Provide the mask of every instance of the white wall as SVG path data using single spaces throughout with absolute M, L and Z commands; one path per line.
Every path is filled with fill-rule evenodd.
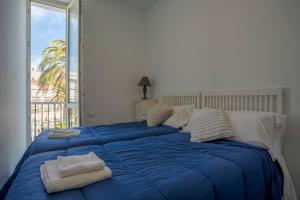
M 285 96 L 285 108 L 289 117 L 287 134 L 284 146 L 284 154 L 299 196 L 300 196 L 300 161 L 299 157 L 300 135 L 300 25 L 300 0 L 228 0 L 224 1 L 208 0 L 159 0 L 154 7 L 149 10 L 146 16 L 147 24 L 147 58 L 148 70 L 155 84 L 154 90 L 156 95 L 162 92 L 171 91 L 182 91 L 208 89 L 237 88 L 262 88 L 283 87 L 287 88 Z
M 25 33 L 26 29 L 26 1 L 14 0 L 1 0 L 0 13 L 0 62 L 0 132 L 0 189 L 12 172 L 16 164 L 24 152 L 26 145 L 26 65 L 26 37 Z
M 289 126 L 284 148 L 284 153 L 300 197 L 300 161 L 297 154 L 300 143 L 300 78 L 300 22 L 300 2 L 296 0 L 229 0 L 225 1 L 205 0 L 160 0 L 147 12 L 146 19 L 143 11 L 112 0 L 83 0 L 83 60 L 82 83 L 84 96 L 82 100 L 84 121 L 85 125 L 91 124 L 108 123 L 118 121 L 128 121 L 133 119 L 133 101 L 139 94 L 137 84 L 146 69 L 153 82 L 155 94 L 168 91 L 182 91 L 207 89 L 277 87 L 286 87 L 286 110 L 289 116 Z M 25 50 L 25 1 L 13 0 L 2 0 L 0 9 L 0 27 L 6 27 L 0 29 L 0 65 L 1 69 L 0 81 L 0 188 L 7 178 L 25 149 L 26 139 L 25 129 L 26 125 Z M 89 118 L 85 115 L 90 112 L 95 114 L 95 118 Z
M 137 86 L 139 80 L 145 70 L 144 56 L 145 40 L 145 24 L 143 11 L 113 0 L 82 0 L 82 6 L 83 21 L 82 19 L 83 39 L 84 48 L 83 51 L 83 60 L 82 83 L 83 91 L 84 95 L 82 99 L 83 125 L 109 123 L 114 122 L 129 121 L 133 119 L 133 101 L 138 95 L 139 88 Z M 96 116 L 93 118 L 89 118 L 86 113 L 91 113 Z

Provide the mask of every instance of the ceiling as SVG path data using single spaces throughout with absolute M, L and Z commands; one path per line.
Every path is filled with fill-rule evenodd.
M 152 6 L 157 0 L 117 0 L 119 1 L 133 6 L 141 9 L 146 9 Z

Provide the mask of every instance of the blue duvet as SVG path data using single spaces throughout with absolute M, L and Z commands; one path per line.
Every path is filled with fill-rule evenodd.
M 81 131 L 80 136 L 66 139 L 48 139 L 47 136 L 49 130 L 43 131 L 29 147 L 24 154 L 22 158 L 19 162 L 13 174 L 3 187 L 0 192 L 0 199 L 7 191 L 18 172 L 20 167 L 25 160 L 30 156 L 38 153 L 59 150 L 88 145 L 98 145 L 116 141 L 128 140 L 145 137 L 162 135 L 177 132 L 180 130 L 169 126 L 160 125 L 162 126 L 151 127 L 151 128 L 147 126 L 146 121 L 142 121 L 138 122 L 121 123 L 109 125 L 104 125 L 89 127 L 85 127 L 79 128 Z
M 201 200 L 219 199 L 238 200 L 248 199 L 252 200 L 281 199 L 283 182 L 281 170 L 271 159 L 269 155 L 265 150 L 252 146 L 237 142 L 223 140 L 207 143 L 193 143 L 189 141 L 189 134 L 181 133 L 175 133 L 167 135 L 143 138 L 135 140 L 113 142 L 102 145 L 83 146 L 64 150 L 41 153 L 30 156 L 23 164 L 7 195 L 7 200 L 44 200 L 48 199 L 73 200 L 82 200 L 86 199 L 93 200 Z M 44 161 L 54 159 L 59 155 L 74 155 L 85 154 L 92 151 L 100 157 L 106 161 L 107 166 L 111 168 L 113 175 L 112 179 L 90 185 L 84 188 L 49 194 L 45 190 L 40 178 L 39 168 Z
M 81 132 L 79 137 L 74 137 L 66 139 L 48 139 L 47 137 L 49 130 L 45 131 L 39 135 L 35 141 L 31 145 L 28 150 L 30 155 L 43 152 L 63 149 L 82 146 L 87 145 L 95 145 L 104 144 L 110 142 L 134 139 L 144 137 L 162 135 L 177 132 L 180 130 L 169 126 L 164 126 L 164 125 L 153 127 L 148 127 L 145 120 L 140 122 L 121 123 L 109 125 L 104 125 L 89 127 L 85 127 L 79 128 Z

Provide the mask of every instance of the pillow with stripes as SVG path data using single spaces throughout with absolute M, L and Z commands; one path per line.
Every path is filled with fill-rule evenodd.
M 197 142 L 208 141 L 224 138 L 226 138 L 234 136 L 227 115 L 224 111 L 220 110 L 214 110 L 198 109 L 194 111 L 194 112 L 189 123 L 189 127 L 191 131 L 191 141 Z

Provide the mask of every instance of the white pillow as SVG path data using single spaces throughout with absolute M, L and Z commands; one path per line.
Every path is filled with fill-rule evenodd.
M 253 144 L 253 142 L 262 144 L 267 147 L 273 161 L 277 160 L 281 167 L 284 175 L 284 199 L 297 199 L 296 193 L 284 159 L 281 152 L 282 141 L 284 136 L 286 124 L 286 116 L 281 114 L 261 112 L 247 111 L 237 111 L 233 112 L 228 112 L 228 116 L 230 120 L 232 127 L 234 131 L 244 142 L 248 143 Z
M 172 113 L 172 108 L 164 104 L 158 103 L 149 108 L 149 109 L 146 114 L 147 116 L 147 124 L 150 128 L 151 127 L 157 126 L 163 123 Z
M 232 137 L 233 133 L 228 120 L 227 115 L 224 111 L 216 110 L 204 110 L 198 109 L 196 110 L 195 110 L 188 125 L 191 131 L 191 141 L 197 142 L 214 140 L 217 139 Z
M 173 112 L 171 116 L 162 124 L 170 126 L 177 128 L 181 128 L 185 127 L 188 123 L 192 115 L 195 108 L 195 105 L 191 104 L 193 105 L 183 105 L 173 106 Z
M 274 113 L 263 112 L 245 111 L 230 111 L 232 112 L 227 112 L 229 120 L 235 136 L 233 139 L 236 140 L 255 145 L 268 149 L 271 151 L 276 151 L 278 154 L 281 150 L 282 142 L 285 131 L 286 123 L 286 116 Z

